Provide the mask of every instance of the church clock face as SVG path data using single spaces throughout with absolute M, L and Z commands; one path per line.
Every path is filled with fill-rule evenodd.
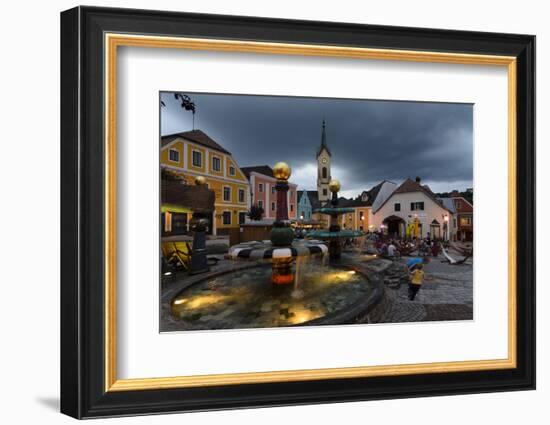
M 324 164 L 328 163 L 327 162 L 327 158 L 322 158 L 321 162 Z

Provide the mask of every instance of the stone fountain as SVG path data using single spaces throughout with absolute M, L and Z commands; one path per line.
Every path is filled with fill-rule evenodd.
M 322 240 L 328 243 L 329 258 L 332 260 L 338 260 L 341 258 L 342 246 L 342 241 L 346 239 L 365 236 L 365 232 L 357 230 L 341 230 L 339 222 L 339 217 L 344 214 L 354 212 L 354 208 L 339 207 L 338 194 L 341 187 L 339 180 L 332 179 L 329 184 L 329 189 L 332 194 L 330 205 L 318 209 L 314 212 L 330 215 L 329 230 L 315 230 L 308 233 L 307 237 Z
M 288 217 L 287 192 L 291 169 L 286 163 L 276 163 L 273 171 L 276 178 L 277 204 L 276 217 L 269 240 L 240 243 L 229 248 L 228 258 L 232 261 L 223 261 L 210 271 L 202 275 L 191 276 L 163 295 L 166 305 L 163 315 L 163 329 L 176 330 L 233 329 L 245 328 L 352 323 L 380 301 L 383 287 L 379 280 L 369 278 L 364 268 L 354 262 L 327 264 L 322 259 L 327 258 L 331 249 L 333 256 L 339 255 L 341 248 L 334 243 L 346 237 L 359 236 L 364 233 L 340 230 L 337 224 L 337 215 L 348 211 L 337 207 L 337 202 L 330 208 L 325 208 L 320 211 L 331 215 L 331 229 L 319 235 L 330 243 L 312 239 L 294 241 L 294 233 Z
M 273 168 L 273 173 L 277 181 L 275 188 L 277 196 L 276 201 L 276 216 L 271 233 L 270 241 L 258 241 L 239 244 L 232 247 L 229 252 L 229 256 L 234 259 L 271 260 L 272 274 L 271 280 L 274 285 L 288 285 L 294 282 L 295 275 L 292 270 L 296 257 L 304 257 L 318 254 L 325 255 L 328 250 L 326 245 L 319 241 L 294 241 L 294 232 L 290 225 L 288 214 L 287 193 L 289 189 L 288 180 L 291 174 L 291 169 L 289 165 L 283 162 L 279 162 Z

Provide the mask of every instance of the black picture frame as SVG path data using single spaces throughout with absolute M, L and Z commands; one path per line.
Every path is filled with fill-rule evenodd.
M 107 8 L 78 7 L 61 13 L 61 320 L 61 413 L 80 418 L 320 403 L 535 389 L 535 37 L 530 35 L 488 33 L 228 16 Z M 104 192 L 105 154 L 102 142 L 104 135 L 104 35 L 110 32 L 291 43 L 513 56 L 517 59 L 517 367 L 513 369 L 287 382 L 131 391 L 105 392 L 104 296 L 105 245 Z

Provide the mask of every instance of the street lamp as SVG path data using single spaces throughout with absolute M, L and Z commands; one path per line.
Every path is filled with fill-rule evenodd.
M 448 242 L 449 238 L 449 218 L 448 214 L 446 214 L 443 216 L 444 222 L 445 234 L 445 238 Z

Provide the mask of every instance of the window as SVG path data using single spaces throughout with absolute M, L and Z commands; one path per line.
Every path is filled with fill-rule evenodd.
M 424 210 L 424 202 L 411 202 L 411 211 Z
M 290 211 L 293 212 L 294 210 L 294 208 L 293 204 L 290 204 Z
M 327 189 L 325 189 L 327 188 L 323 189 L 323 195 L 326 196 L 327 194 Z
M 246 212 L 239 212 L 239 224 L 244 224 L 246 219 Z
M 456 209 L 461 209 L 461 202 L 457 200 L 455 204 Z
M 322 169 L 322 178 L 327 178 L 327 169 L 328 168 L 324 167 Z
M 165 212 L 164 217 L 164 222 L 165 226 L 164 227 L 165 232 L 171 232 L 172 230 L 172 216 L 170 212 Z
M 236 172 L 235 168 L 232 164 L 229 168 L 229 174 L 232 176 L 234 176 Z
M 230 225 L 231 223 L 231 212 L 229 211 L 224 211 L 222 215 L 222 223 L 225 225 Z
M 400 203 L 395 203 L 394 206 L 394 211 L 398 212 L 401 211 L 401 207 Z
M 263 192 L 263 189 L 264 187 L 262 183 L 260 183 L 259 182 L 258 187 L 259 192 Z
M 214 157 L 216 156 L 212 157 L 212 168 L 213 170 L 218 172 L 221 171 L 221 159 L 218 157 Z
M 275 186 L 272 186 L 271 189 L 271 193 L 274 194 L 276 193 L 276 189 Z
M 360 211 L 359 217 L 361 221 L 364 220 L 364 212 L 362 211 Z
M 271 211 L 275 211 L 275 202 L 271 202 Z
M 198 151 L 193 151 L 192 154 L 192 165 L 196 167 L 202 167 L 202 153 Z
M 245 190 L 243 189 L 239 189 L 238 194 L 238 202 L 240 203 L 244 203 L 245 201 Z
M 258 200 L 257 205 L 258 203 L 258 207 L 263 209 L 263 202 L 262 200 Z
M 169 157 L 170 161 L 175 162 L 179 162 L 179 151 L 175 149 L 170 149 L 169 152 Z
M 231 201 L 231 188 L 227 186 L 224 186 L 223 191 L 223 200 L 226 201 Z
M 469 217 L 461 217 L 460 220 L 460 225 L 463 226 L 471 226 L 472 222 L 472 219 Z

